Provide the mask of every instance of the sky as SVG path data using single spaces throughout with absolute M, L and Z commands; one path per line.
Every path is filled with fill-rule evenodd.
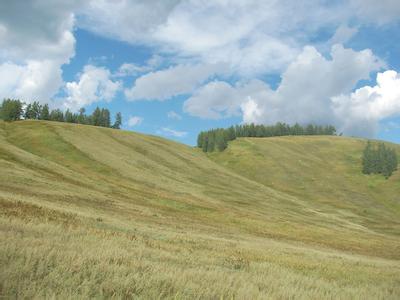
M 400 143 L 400 0 L 266 0 L 262 1 L 216 0 L 149 0 L 145 1 L 125 0 L 15 0 L 0 2 L 0 98 L 19 98 L 27 103 L 37 101 L 50 104 L 52 108 L 77 111 L 83 106 L 89 114 L 97 106 L 108 108 L 114 116 L 117 111 L 122 113 L 123 129 L 161 136 L 191 145 L 195 144 L 199 131 L 243 123 L 273 124 L 279 121 L 289 123 L 333 125 L 344 135 L 381 139 Z

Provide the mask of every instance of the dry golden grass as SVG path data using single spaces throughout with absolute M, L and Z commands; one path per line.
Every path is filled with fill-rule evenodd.
M 121 131 L 69 124 L 29 121 L 0 125 L 0 295 L 9 298 L 152 298 L 321 299 L 396 299 L 400 297 L 399 174 L 395 174 L 389 181 L 360 175 L 357 169 L 363 142 L 352 139 L 319 137 L 307 138 L 246 139 L 233 142 L 224 153 L 211 155 L 211 159 L 196 149 L 159 138 Z

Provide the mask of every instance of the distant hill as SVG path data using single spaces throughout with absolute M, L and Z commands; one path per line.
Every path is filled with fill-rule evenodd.
M 377 175 L 366 176 L 361 173 L 361 155 L 365 140 L 340 137 L 318 137 L 240 138 L 231 142 L 223 152 L 206 154 L 198 149 L 157 137 L 130 132 L 82 125 L 39 121 L 23 121 L 6 123 L 0 121 L 0 295 L 6 297 L 34 297 L 79 298 L 98 297 L 189 298 L 292 298 L 400 298 L 400 171 L 387 180 Z

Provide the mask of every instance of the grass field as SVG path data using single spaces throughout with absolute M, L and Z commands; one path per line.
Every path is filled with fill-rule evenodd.
M 11 123 L 0 122 L 0 295 L 5 298 L 131 298 L 292 299 L 398 299 L 400 295 L 400 171 L 387 180 L 380 176 L 365 176 L 360 172 L 361 153 L 366 141 L 340 137 L 290 137 L 236 140 L 222 153 L 203 154 L 200 150 L 160 138 L 129 132 L 81 125 L 38 121 L 23 121 Z

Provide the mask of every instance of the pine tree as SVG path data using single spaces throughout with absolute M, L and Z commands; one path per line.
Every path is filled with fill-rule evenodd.
M 41 111 L 40 118 L 42 120 L 49 120 L 49 108 L 48 104 L 44 104 Z
M 206 151 L 213 151 L 217 149 L 225 147 L 226 149 L 227 142 L 242 137 L 270 137 L 274 136 L 297 135 L 335 135 L 336 131 L 335 127 L 330 125 L 326 126 L 315 126 L 311 124 L 305 127 L 298 124 L 292 126 L 288 124 L 279 122 L 274 125 L 266 126 L 265 125 L 245 124 L 232 126 L 226 129 L 214 129 L 199 133 L 197 143 L 198 147 L 199 147 Z M 206 146 L 204 146 L 205 136 L 207 140 Z M 223 135 L 223 139 L 219 136 L 222 131 Z
M 198 135 L 197 140 L 197 146 L 198 148 L 202 148 L 202 145 L 204 136 L 204 132 L 200 132 Z
M 213 152 L 215 149 L 215 134 L 213 129 L 209 134 L 208 136 L 207 151 L 208 152 Z
M 56 110 L 52 110 L 50 114 L 50 120 L 54 121 L 63 122 L 64 122 L 64 116 L 63 112 L 59 109 L 54 109 Z
M 70 123 L 74 123 L 74 118 L 72 112 L 68 111 L 70 110 L 68 108 L 66 112 L 65 113 L 65 117 L 64 115 L 65 121 L 65 122 Z
M 227 141 L 225 139 L 224 134 L 224 130 L 222 129 L 218 130 L 217 130 L 215 134 L 215 141 L 216 149 L 219 151 L 223 151 L 227 146 Z
M 203 139 L 201 143 L 203 152 L 207 152 L 208 150 L 208 138 L 209 132 L 205 132 L 203 135 Z
M 106 127 L 110 127 L 111 125 L 110 113 L 108 109 L 101 109 L 101 122 L 100 126 Z
M 120 129 L 120 127 L 122 124 L 122 116 L 120 112 L 119 111 L 116 115 L 114 125 L 113 123 L 113 128 L 116 129 Z
M 42 108 L 40 104 L 38 103 L 40 102 L 34 101 L 32 105 L 31 111 L 32 113 L 31 119 L 39 119 L 40 117 Z
M 25 106 L 24 119 L 31 119 L 32 117 L 31 118 L 32 114 L 32 106 L 31 104 L 27 104 L 26 108 Z
M 77 120 L 78 118 L 78 123 L 81 124 L 86 124 L 87 122 L 85 112 L 86 112 L 85 108 L 80 108 L 79 110 L 79 114 Z
M 102 122 L 101 117 L 101 111 L 99 107 L 95 107 L 97 108 L 93 111 L 92 116 L 92 121 L 94 126 L 100 126 L 101 122 Z
M 368 141 L 366 146 L 363 152 L 362 165 L 363 163 L 363 173 L 366 174 L 370 174 L 374 171 L 373 168 L 373 151 L 372 146 L 370 141 Z
M 230 141 L 234 140 L 235 138 L 236 140 L 236 135 L 235 128 L 232 126 L 228 128 L 227 133 L 227 139 Z

